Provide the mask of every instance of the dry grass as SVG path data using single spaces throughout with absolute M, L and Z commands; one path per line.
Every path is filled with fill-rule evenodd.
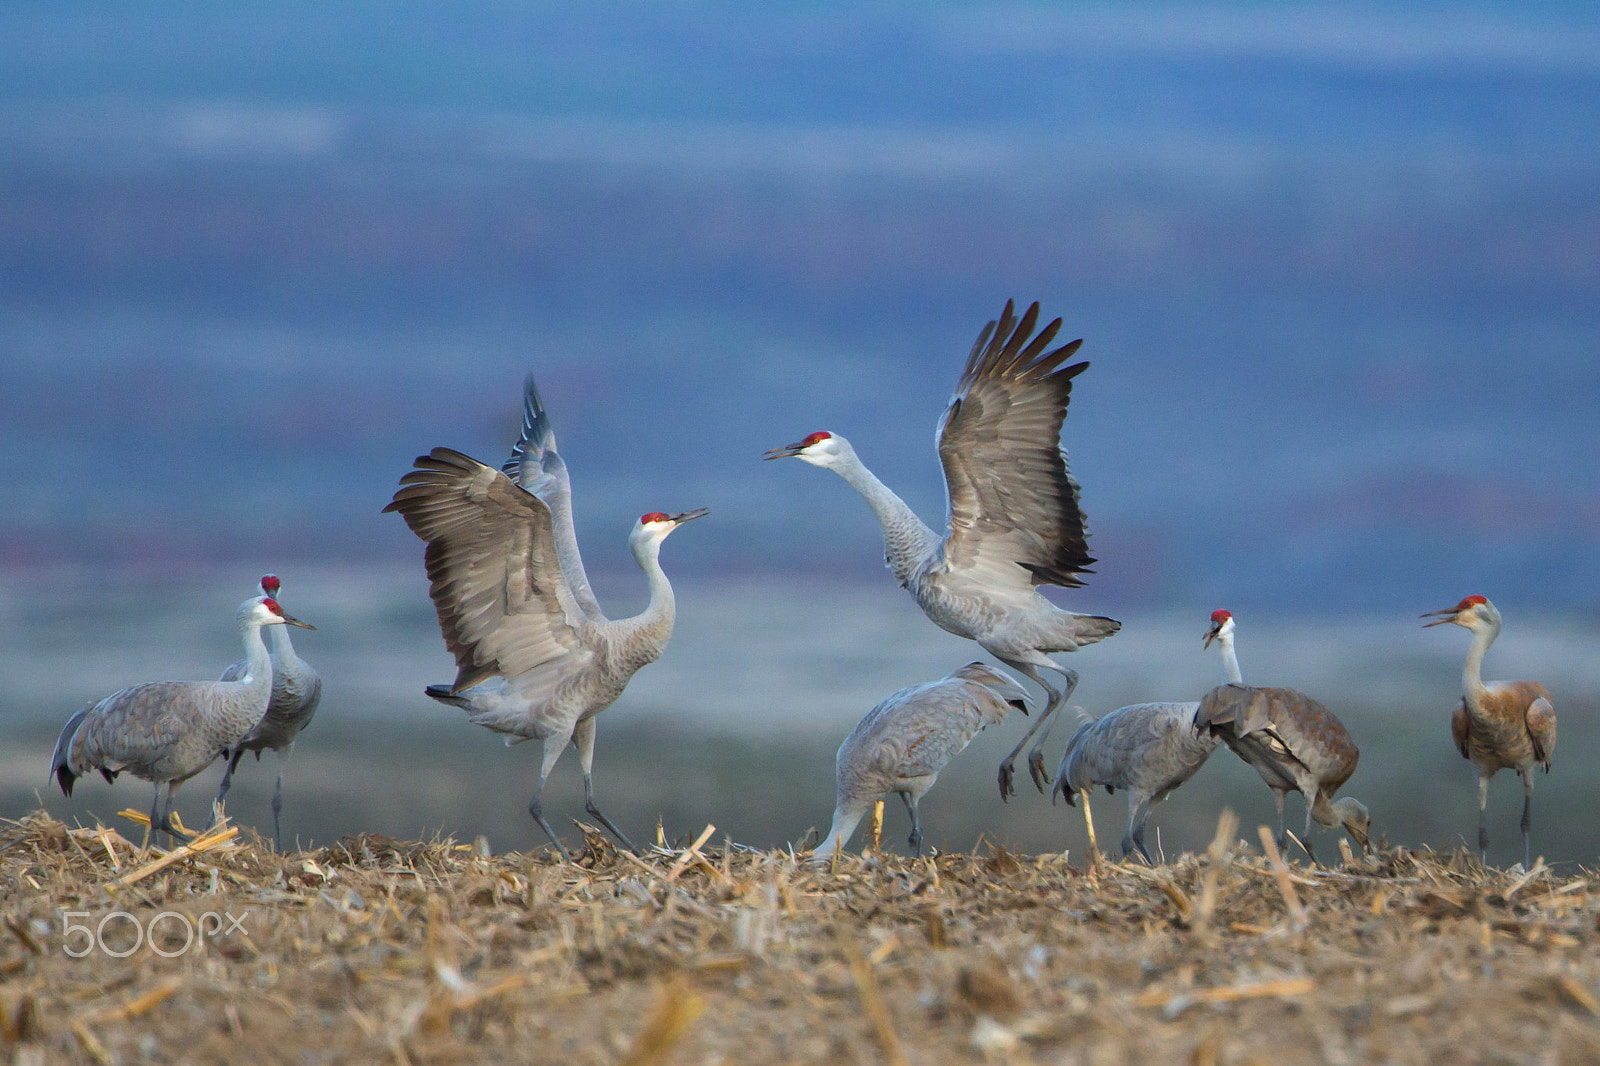
M 1104 862 L 1083 870 L 1056 856 L 844 857 L 830 869 L 713 842 L 626 856 L 592 834 L 577 865 L 443 841 L 401 842 L 368 834 L 316 851 L 277 856 L 248 834 L 216 833 L 169 863 L 105 827 L 70 829 L 40 812 L 0 832 L 0 1052 L 17 1062 L 265 1061 L 436 1062 L 519 1060 L 576 1063 L 1016 1062 L 1127 1063 L 1593 1062 L 1600 1058 L 1600 907 L 1591 878 L 1481 871 L 1472 857 L 1393 850 L 1331 870 L 1270 863 L 1226 823 L 1211 850 L 1157 869 Z M 124 958 L 64 953 L 62 912 L 87 910 L 91 924 L 118 908 L 147 921 L 161 911 L 246 913 L 246 933 L 214 938 L 170 959 L 144 945 Z M 156 945 L 175 954 L 181 923 L 169 918 Z M 132 929 L 120 919 L 105 934 L 115 949 Z

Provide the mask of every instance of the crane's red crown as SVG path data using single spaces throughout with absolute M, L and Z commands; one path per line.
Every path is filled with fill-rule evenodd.
M 1232 618 L 1231 612 L 1225 609 L 1218 609 L 1212 613 L 1211 618 L 1212 623 L 1219 625 Z
M 260 581 L 260 586 L 270 594 L 275 594 L 281 587 L 280 579 L 275 575 L 269 574 L 262 577 Z
M 829 431 L 817 431 L 806 436 L 801 442 L 802 448 L 808 448 L 824 440 L 831 439 L 832 435 Z
M 1482 595 L 1471 595 L 1466 597 L 1458 604 L 1457 611 L 1464 611 L 1469 609 L 1474 606 L 1487 604 L 1487 598 Z
M 263 603 L 273 614 L 282 616 L 284 613 L 280 605 L 273 599 L 269 597 L 264 597 Z
M 661 512 L 651 512 L 640 516 L 639 520 L 641 524 L 648 524 L 667 521 L 669 520 L 669 516 Z

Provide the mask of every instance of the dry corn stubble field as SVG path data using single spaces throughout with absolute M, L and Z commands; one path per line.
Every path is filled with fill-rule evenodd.
M 922 859 L 850 854 L 828 868 L 702 838 L 632 857 L 592 834 L 573 865 L 544 853 L 486 856 L 480 846 L 353 836 L 332 847 L 282 856 L 229 826 L 172 852 L 138 846 L 143 830 L 67 826 L 39 812 L 1 832 L 0 1048 L 12 1062 L 224 1062 L 907 1063 L 940 1062 L 1134 1063 L 1591 1062 L 1600 1060 L 1600 907 L 1593 875 L 1481 871 L 1473 857 L 1391 849 L 1329 869 L 1283 864 L 1266 842 L 1246 844 L 1226 813 L 1211 849 L 1158 868 L 996 852 Z

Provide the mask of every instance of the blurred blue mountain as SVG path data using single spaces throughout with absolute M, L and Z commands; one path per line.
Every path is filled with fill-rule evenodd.
M 799 464 L 761 464 L 760 452 L 822 427 L 848 434 L 866 460 L 935 525 L 944 505 L 931 432 L 973 338 L 1009 297 L 1042 301 L 1095 366 L 1079 380 L 1065 433 L 1102 564 L 1078 602 L 1108 612 L 1139 605 L 1421 611 L 1482 591 L 1506 607 L 1593 612 L 1600 595 L 1600 19 L 1584 4 L 1046 6 L 1021 4 L 662 5 L 189 3 L 113 7 L 12 2 L 0 7 L 0 333 L 1 569 L 71 564 L 171 571 L 199 563 L 416 562 L 420 546 L 382 507 L 413 456 L 441 443 L 498 461 L 515 439 L 523 374 L 537 372 L 573 474 L 586 559 L 596 571 L 630 568 L 624 535 L 638 512 L 711 506 L 715 517 L 667 549 L 673 572 L 852 574 L 879 566 L 873 519 L 844 484 Z

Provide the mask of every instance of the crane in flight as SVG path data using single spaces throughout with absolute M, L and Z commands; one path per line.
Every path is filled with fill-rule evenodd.
M 281 817 L 283 776 L 299 734 L 310 725 L 320 700 L 322 685 L 320 674 L 296 653 L 286 627 L 277 627 L 266 630 L 266 642 L 270 651 L 272 679 L 271 699 L 264 715 L 251 731 L 233 748 L 213 806 L 214 811 L 221 810 L 242 755 L 253 751 L 258 761 L 262 750 L 269 748 L 278 754 L 278 769 L 271 804 L 274 821 L 274 849 L 281 847 Z M 221 676 L 222 681 L 238 680 L 249 674 L 248 660 L 239 660 L 227 668 Z M 261 577 L 260 586 L 263 595 L 278 599 L 282 582 L 275 574 Z
M 1121 628 L 1117 620 L 1062 611 L 1037 591 L 1038 585 L 1077 587 L 1095 559 L 1088 554 L 1085 518 L 1060 438 L 1074 380 L 1089 363 L 1068 364 L 1082 340 L 1048 350 L 1062 324 L 1058 318 L 1034 333 L 1040 309 L 1036 302 L 1018 319 L 1009 300 L 998 323 L 991 321 L 981 331 L 938 427 L 938 450 L 948 490 L 948 532 L 941 538 L 865 466 L 844 436 L 827 431 L 814 432 L 795 443 L 766 452 L 765 459 L 792 457 L 835 472 L 860 493 L 882 525 L 887 565 L 932 621 L 947 631 L 973 640 L 1004 664 L 1035 681 L 1047 694 L 1045 709 L 999 768 L 1001 798 L 1012 795 L 1013 761 L 1030 739 L 1040 734 L 1028 757 L 1030 776 L 1042 793 L 1050 782 L 1041 751 L 1052 722 L 1076 686 L 1079 675 L 1048 657 L 1103 640 Z M 1062 677 L 1059 690 L 1040 674 L 1043 670 Z
M 123 771 L 153 783 L 156 791 L 150 817 L 152 832 L 175 835 L 170 819 L 176 788 L 232 749 L 257 726 L 268 709 L 273 681 L 270 654 L 260 634 L 263 627 L 289 625 L 310 629 L 315 627 L 286 614 L 273 598 L 261 596 L 245 601 L 236 611 L 236 623 L 246 654 L 247 671 L 236 680 L 144 683 L 121 689 L 71 717 L 62 730 L 52 756 L 51 771 L 66 796 L 71 796 L 76 779 L 97 770 L 111 783 Z M 166 805 L 161 804 L 163 784 L 166 788 Z
M 812 854 L 814 860 L 829 859 L 844 847 L 865 813 L 892 791 L 904 800 L 913 825 L 908 843 L 917 857 L 922 855 L 922 833 L 918 809 L 920 798 L 932 787 L 945 765 L 987 725 L 1001 723 L 1012 706 L 1025 710 L 1026 693 L 1017 683 L 984 663 L 973 662 L 940 680 L 900 689 L 874 707 L 841 744 L 836 757 L 836 805 L 830 833 Z
M 1479 836 L 1480 863 L 1486 863 L 1488 836 L 1486 808 L 1489 780 L 1501 769 L 1513 769 L 1523 779 L 1525 795 L 1521 826 L 1524 839 L 1524 869 L 1531 869 L 1531 797 L 1534 789 L 1532 771 L 1536 765 L 1549 772 L 1556 739 L 1556 717 L 1551 694 L 1542 684 L 1530 681 L 1483 682 L 1480 669 L 1484 656 L 1501 631 L 1501 616 L 1492 603 L 1481 594 L 1465 597 L 1455 607 L 1422 615 L 1436 620 L 1425 624 L 1424 628 L 1450 623 L 1470 630 L 1473 635 L 1463 670 L 1464 695 L 1453 714 L 1451 728 L 1457 750 L 1478 766 L 1480 819 Z
M 1146 862 L 1154 863 L 1144 841 L 1145 824 L 1154 808 L 1198 771 L 1215 749 L 1220 739 L 1208 730 L 1199 729 L 1195 722 L 1199 702 L 1144 702 L 1122 707 L 1081 725 L 1068 744 L 1057 773 L 1055 791 L 1072 807 L 1075 793 L 1081 793 L 1090 842 L 1094 847 L 1094 830 L 1088 795 L 1097 784 L 1112 794 L 1118 787 L 1128 792 L 1128 823 L 1120 845 L 1124 859 L 1136 849 Z M 1243 683 L 1234 644 L 1235 621 L 1229 610 L 1214 611 L 1202 645 L 1205 649 L 1217 642 L 1228 682 Z
M 543 760 L 528 811 L 564 858 L 571 857 L 543 814 L 540 796 L 549 774 L 569 741 L 577 748 L 584 780 L 585 809 L 630 850 L 638 850 L 595 804 L 592 781 L 595 717 L 619 697 L 635 672 L 659 658 L 671 637 L 675 616 L 674 593 L 658 561 L 662 543 L 678 526 L 708 513 L 707 509 L 641 515 L 629 537 L 630 550 L 646 577 L 650 600 L 643 613 L 612 621 L 602 614 L 582 568 L 570 508 L 570 483 L 531 375 L 526 384 L 524 434 L 506 467 L 515 467 L 519 479 L 443 446 L 417 459 L 384 511 L 396 511 L 426 545 L 425 564 L 442 635 L 459 668 L 453 684 L 427 686 L 428 696 L 466 711 L 473 722 L 505 736 L 507 745 L 530 739 L 543 741 Z

